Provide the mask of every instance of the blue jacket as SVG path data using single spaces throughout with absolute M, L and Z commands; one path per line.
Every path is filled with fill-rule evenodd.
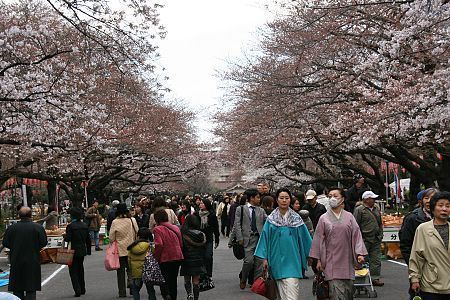
M 310 249 L 312 240 L 305 223 L 297 227 L 278 226 L 266 221 L 254 255 L 263 259 L 267 259 L 269 265 L 272 278 L 276 280 L 288 278 L 303 278 L 302 271 L 307 269 L 307 259 Z

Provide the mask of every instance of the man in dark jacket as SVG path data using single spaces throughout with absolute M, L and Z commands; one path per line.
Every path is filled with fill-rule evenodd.
M 120 201 L 116 200 L 115 200 L 111 202 L 112 208 L 109 210 L 107 218 L 107 224 L 106 228 L 109 233 L 112 223 L 116 216 L 116 208 Z
M 95 250 L 97 251 L 101 251 L 102 249 L 99 245 L 99 232 L 101 225 L 101 217 L 98 210 L 98 206 L 99 204 L 97 200 L 95 200 L 92 205 L 86 212 L 85 217 L 87 218 L 89 225 L 88 227 L 91 240 L 95 240 Z
M 142 207 L 140 205 L 136 205 L 135 208 L 135 214 L 134 216 L 139 227 L 140 228 L 144 227 L 148 228 L 149 226 L 149 215 L 145 214 Z
M 322 214 L 326 213 L 327 210 L 326 210 L 325 206 L 317 202 L 317 193 L 313 190 L 308 190 L 305 195 L 305 197 L 308 203 L 304 205 L 302 209 L 307 211 L 309 212 L 309 216 L 313 224 L 313 226 L 314 230 L 315 230 L 318 223 L 319 219 Z
M 402 226 L 399 232 L 400 244 L 400 249 L 403 257 L 406 263 L 409 264 L 409 260 L 416 230 L 419 225 L 425 222 L 430 221 L 432 217 L 430 212 L 429 203 L 431 198 L 437 190 L 435 189 L 431 188 L 422 191 L 418 193 L 417 198 L 421 206 L 415 209 L 409 214 L 405 217 L 403 221 Z
M 10 249 L 10 260 L 11 264 L 8 289 L 9 291 L 13 291 L 14 295 L 22 299 L 36 299 L 36 291 L 41 290 L 40 249 L 47 245 L 47 237 L 44 228 L 39 224 L 32 222 L 32 210 L 25 206 L 19 209 L 19 216 L 21 221 L 8 227 L 5 233 L 2 245 Z
M 69 272 L 73 288 L 75 293 L 75 297 L 86 294 L 84 275 L 84 268 L 83 264 L 85 255 L 91 255 L 91 241 L 86 223 L 81 221 L 82 215 L 81 209 L 77 208 L 72 208 L 70 212 L 71 218 L 71 223 L 67 225 L 66 232 L 65 241 L 71 243 L 71 249 L 75 250 L 72 264 L 69 268 Z
M 357 202 L 361 201 L 361 197 L 364 192 L 369 190 L 365 184 L 365 178 L 360 174 L 355 174 L 353 177 L 353 185 L 346 191 L 345 200 L 345 209 L 351 213 L 353 213 Z

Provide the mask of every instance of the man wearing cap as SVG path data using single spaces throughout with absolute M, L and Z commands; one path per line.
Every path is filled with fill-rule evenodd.
M 312 220 L 314 230 L 315 230 L 318 223 L 321 215 L 327 212 L 325 206 L 317 202 L 317 195 L 315 191 L 313 190 L 308 190 L 305 195 L 305 197 L 308 203 L 304 205 L 302 209 L 307 210 L 308 210 L 310 219 Z
M 365 245 L 368 253 L 370 273 L 373 280 L 372 283 L 376 286 L 382 286 L 385 284 L 380 281 L 381 265 L 380 257 L 381 253 L 381 243 L 383 235 L 383 230 L 380 211 L 375 204 L 375 199 L 379 196 L 371 191 L 367 191 L 362 194 L 362 205 L 358 206 L 354 209 L 354 216 L 360 228 Z

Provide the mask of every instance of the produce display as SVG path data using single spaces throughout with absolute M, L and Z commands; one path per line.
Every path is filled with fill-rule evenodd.
M 60 236 L 64 234 L 65 232 L 65 228 L 60 228 L 56 225 L 51 228 L 53 229 L 48 230 L 47 228 L 45 231 L 48 236 Z
M 382 216 L 382 220 L 383 226 L 400 226 L 402 225 L 404 216 L 397 215 L 393 215 L 389 214 L 390 215 L 384 215 Z

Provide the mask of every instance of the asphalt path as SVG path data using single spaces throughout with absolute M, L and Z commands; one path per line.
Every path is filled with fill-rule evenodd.
M 231 250 L 227 248 L 227 239 L 222 237 L 219 246 L 214 253 L 214 277 L 216 287 L 209 291 L 200 293 L 200 299 L 209 299 L 213 300 L 230 299 L 243 300 L 264 299 L 263 297 L 253 294 L 248 287 L 244 290 L 240 290 L 238 274 L 242 265 L 242 261 L 237 261 L 233 256 Z M 98 252 L 93 251 L 92 255 L 86 257 L 85 262 L 86 295 L 82 296 L 81 299 L 117 299 L 118 293 L 116 279 L 116 272 L 106 271 L 103 264 L 104 251 Z M 41 267 L 43 284 L 42 291 L 38 292 L 37 299 L 54 300 L 73 298 L 74 293 L 71 284 L 67 267 L 55 264 L 46 264 Z M 386 285 L 382 287 L 375 287 L 379 299 L 394 299 L 399 300 L 408 299 L 407 293 L 408 281 L 407 269 L 402 261 L 382 261 L 382 279 Z M 308 270 L 306 275 L 310 278 L 301 280 L 301 286 L 300 299 L 315 299 L 312 294 L 312 271 Z M 182 277 L 178 279 L 178 299 L 186 299 Z M 0 268 L 7 270 L 7 261 L 3 254 L 0 258 Z M 141 292 L 141 299 L 147 299 L 147 294 L 144 286 Z M 162 299 L 157 286 L 157 299 Z M 7 291 L 7 287 L 1 287 L 0 291 Z M 129 295 L 128 300 L 133 298 Z

